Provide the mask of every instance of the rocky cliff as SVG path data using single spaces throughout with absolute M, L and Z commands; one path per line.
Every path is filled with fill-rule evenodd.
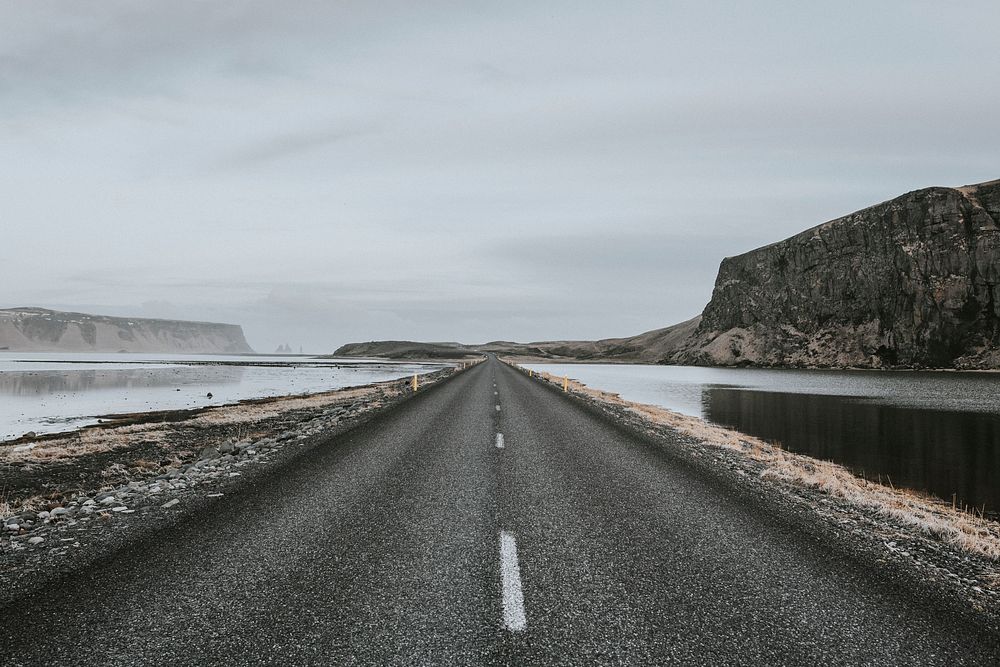
M 916 191 L 821 225 L 780 242 L 722 261 L 712 298 L 693 336 L 662 361 L 693 364 L 961 368 L 1000 368 L 1000 180 L 961 188 L 935 187 Z
M 253 353 L 246 341 L 241 326 L 228 324 L 136 318 L 123 318 L 55 311 L 37 308 L 0 309 L 0 350 L 22 351 L 98 352 L 212 353 Z

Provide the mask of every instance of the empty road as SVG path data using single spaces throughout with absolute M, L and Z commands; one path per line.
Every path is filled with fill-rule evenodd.
M 509 665 L 654 664 L 997 664 L 996 643 L 937 612 L 931 604 L 881 582 L 876 571 L 863 568 L 765 512 L 729 495 L 717 483 L 493 359 L 346 433 L 329 439 L 268 476 L 170 528 L 0 611 L 0 664 L 11 665 L 317 664 Z

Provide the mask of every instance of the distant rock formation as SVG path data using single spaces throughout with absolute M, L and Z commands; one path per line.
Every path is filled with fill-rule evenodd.
M 140 318 L 125 318 L 56 311 L 39 308 L 0 309 L 0 347 L 17 352 L 33 351 L 76 352 L 143 352 L 166 353 L 252 353 L 240 325 Z
M 468 345 L 452 342 L 432 343 L 408 341 L 375 341 L 364 343 L 349 343 L 336 350 L 332 356 L 361 357 L 377 357 L 399 359 L 457 359 L 480 356 L 490 353 L 506 356 L 555 361 L 592 361 L 657 362 L 672 353 L 682 342 L 688 340 L 701 319 L 697 317 L 682 323 L 631 337 L 605 339 L 594 341 L 548 341 L 528 343 L 498 341 L 482 344 Z
M 275 354 L 292 354 L 292 348 L 286 343 L 278 346 L 275 351 Z
M 728 365 L 943 368 L 979 369 L 1000 368 L 1000 180 L 961 188 L 935 187 L 919 190 L 810 229 L 785 240 L 722 261 L 712 297 L 693 336 L 663 361 L 670 363 Z

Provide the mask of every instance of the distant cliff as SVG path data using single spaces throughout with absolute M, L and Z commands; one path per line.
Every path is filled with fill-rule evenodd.
M 916 191 L 824 224 L 777 243 L 722 261 L 712 298 L 693 336 L 662 361 L 687 364 L 963 368 L 1000 368 L 1000 180 L 961 188 L 934 187 Z
M 241 326 L 228 324 L 137 318 L 125 318 L 56 311 L 38 308 L 16 308 L 12 309 L 0 309 L 0 350 L 21 351 L 98 352 L 213 353 L 253 353 L 246 341 Z

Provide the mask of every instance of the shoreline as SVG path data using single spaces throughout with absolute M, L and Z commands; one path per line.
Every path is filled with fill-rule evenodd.
M 664 363 L 638 360 L 610 359 L 593 359 L 537 357 L 513 355 L 501 357 L 505 360 L 520 364 L 613 365 L 629 365 L 659 367 L 698 368 L 729 370 L 768 370 L 813 371 L 863 372 L 954 373 L 972 373 L 995 374 L 1000 373 L 1000 368 L 981 368 L 907 367 L 825 366 L 770 365 L 743 364 L 737 365 L 691 364 Z M 385 361 L 392 361 L 387 357 Z
M 400 379 L 312 394 L 253 399 L 234 404 L 151 414 L 137 413 L 137 423 L 115 422 L 86 427 L 57 438 L 48 438 L 29 450 L 15 451 L 10 442 L 0 444 L 0 475 L 5 481 L 0 493 L 0 607 L 44 583 L 95 561 L 155 531 L 157 527 L 172 524 L 223 495 L 251 486 L 275 468 L 415 396 L 410 379 Z M 417 393 L 431 390 L 464 371 L 459 368 L 448 368 L 419 376 Z
M 803 528 L 843 546 L 849 553 L 862 553 L 864 558 L 898 574 L 909 585 L 928 586 L 996 631 L 1000 629 L 1000 523 L 963 512 L 938 499 L 919 493 L 890 487 L 857 477 L 841 466 L 777 448 L 762 440 L 660 407 L 627 401 L 619 396 L 570 380 L 564 395 L 723 482 L 728 489 L 747 496 L 751 502 L 763 502 L 779 514 L 799 514 Z M 534 371 L 533 378 L 555 392 L 562 393 L 562 378 Z M 506 357 L 503 361 L 525 375 L 529 372 Z
M 4 434 L 0 434 L 0 447 L 28 445 L 38 441 L 71 436 L 76 431 L 91 427 L 158 420 L 162 418 L 176 419 L 173 415 L 195 414 L 205 409 L 328 392 L 363 385 L 359 384 L 337 387 L 337 383 L 314 379 L 297 388 L 294 381 L 282 387 L 274 387 L 266 377 L 263 383 L 245 388 L 224 386 L 220 393 L 206 381 L 205 386 L 223 395 L 214 397 L 191 391 L 192 387 L 162 382 L 140 387 L 139 405 L 146 400 L 145 407 L 133 406 L 122 400 L 129 384 L 97 388 L 111 390 L 111 405 L 100 405 L 89 398 L 88 389 L 67 388 L 58 392 L 61 398 L 67 398 L 65 405 L 55 404 L 63 412 L 29 412 L 27 418 L 9 422 Z M 38 366 L 94 367 L 117 366 L 113 371 L 142 372 L 151 367 L 162 374 L 184 372 L 198 367 L 245 369 L 304 369 L 308 373 L 342 371 L 369 373 L 371 378 L 357 377 L 349 381 L 364 383 L 408 378 L 413 374 L 424 375 L 455 365 L 449 361 L 400 363 L 375 360 L 357 360 L 279 363 L 270 361 L 198 360 L 143 359 L 113 360 L 104 355 L 101 359 L 78 359 L 62 357 L 47 359 L 16 358 L 13 362 L 30 366 L 26 370 L 13 367 L 0 371 L 0 377 L 39 374 Z M 14 419 L 17 412 L 3 415 L 7 419 Z M 79 405 L 74 401 L 77 396 L 83 400 Z

